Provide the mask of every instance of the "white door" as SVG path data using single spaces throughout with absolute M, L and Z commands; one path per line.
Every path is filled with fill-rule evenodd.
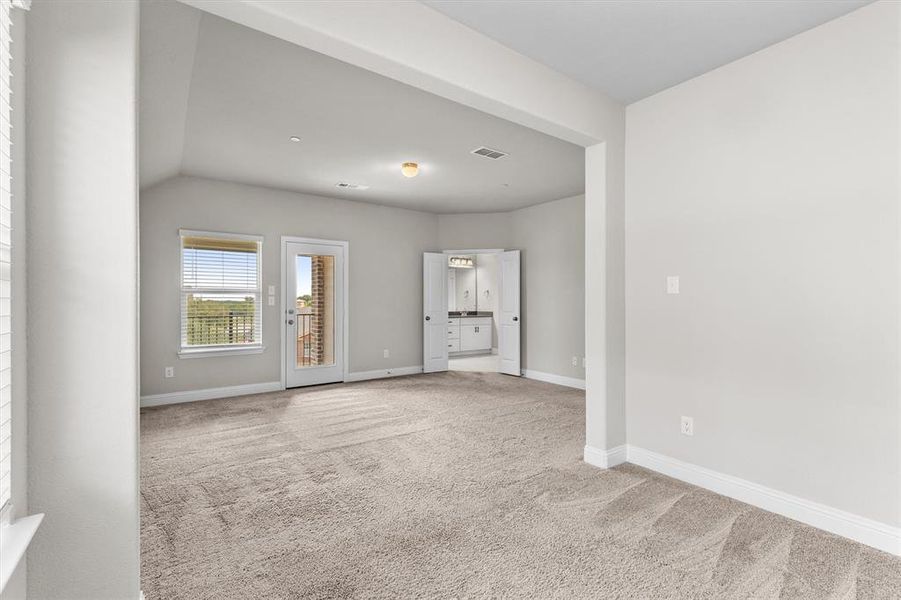
M 520 335 L 520 250 L 501 252 L 499 261 L 500 291 L 500 305 L 498 313 L 499 329 L 499 340 L 500 372 L 517 376 L 521 376 Z
M 284 241 L 285 269 L 283 286 L 286 296 L 284 323 L 286 329 L 284 354 L 286 361 L 286 388 L 344 381 L 344 330 L 345 300 L 344 277 L 346 246 L 341 243 L 306 241 L 302 242 Z
M 423 260 L 423 372 L 448 371 L 448 297 L 447 293 L 448 277 L 448 269 L 447 256 L 440 253 L 424 253 Z

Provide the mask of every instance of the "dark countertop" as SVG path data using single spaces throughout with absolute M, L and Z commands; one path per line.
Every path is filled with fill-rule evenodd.
M 457 311 L 450 311 L 448 314 L 449 318 L 458 318 L 481 317 L 492 317 L 493 313 L 489 311 L 467 312 L 464 316 Z

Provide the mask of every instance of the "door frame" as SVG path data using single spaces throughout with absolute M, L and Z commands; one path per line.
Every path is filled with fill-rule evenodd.
M 282 391 L 287 389 L 286 382 L 287 373 L 286 332 L 285 324 L 288 306 L 286 301 L 287 295 L 285 287 L 287 279 L 287 265 L 286 256 L 288 243 L 324 244 L 342 247 L 344 256 L 343 275 L 344 297 L 343 308 L 341 316 L 343 327 L 343 348 L 342 352 L 343 370 L 342 374 L 343 382 L 347 382 L 349 371 L 349 306 L 350 300 L 349 289 L 349 241 L 331 240 L 283 235 L 280 239 L 280 283 L 278 287 L 279 292 L 280 364 L 280 382 Z
M 448 255 L 453 255 L 457 254 L 462 255 L 492 254 L 499 255 L 511 250 L 516 250 L 516 248 L 468 248 L 466 249 L 447 249 L 439 251 L 443 254 Z M 494 320 L 498 327 L 498 343 L 500 346 L 500 326 L 497 320 L 497 311 L 495 311 Z M 501 275 L 499 271 L 496 280 L 494 283 L 496 287 L 499 286 Z M 522 301 L 522 288 L 520 288 L 520 310 Z M 520 335 L 520 353 L 522 349 L 522 339 Z M 494 355 L 494 349 L 492 346 L 492 355 Z M 521 354 L 520 356 L 520 365 L 521 363 Z M 522 368 L 520 370 L 522 374 Z

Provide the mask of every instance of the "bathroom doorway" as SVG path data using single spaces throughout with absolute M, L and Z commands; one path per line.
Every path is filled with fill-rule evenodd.
M 426 253 L 424 260 L 424 344 L 426 371 L 454 370 L 458 371 L 499 372 L 517 376 L 521 376 L 520 355 L 520 253 L 516 250 L 491 249 L 487 250 L 447 250 L 442 253 Z M 438 320 L 444 321 L 445 327 L 436 327 Z

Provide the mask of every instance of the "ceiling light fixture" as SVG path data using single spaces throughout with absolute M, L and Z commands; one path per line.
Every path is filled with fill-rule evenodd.
M 297 136 L 291 136 L 289 139 L 291 142 L 298 143 L 301 141 L 301 138 Z
M 419 169 L 418 163 L 413 162 L 406 162 L 402 164 L 401 171 L 404 176 L 408 178 L 412 178 L 417 176 Z

